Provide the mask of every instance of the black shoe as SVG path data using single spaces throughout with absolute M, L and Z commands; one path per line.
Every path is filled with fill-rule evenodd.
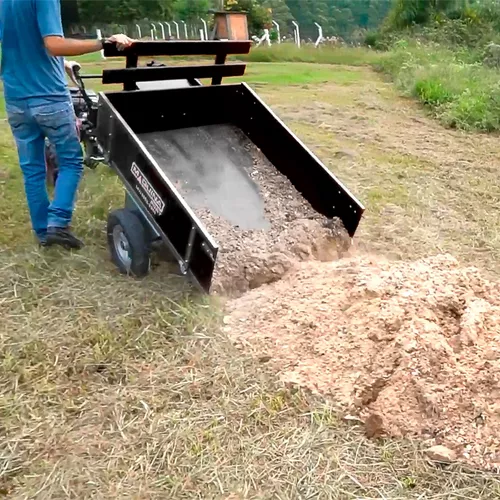
M 67 249 L 80 249 L 84 247 L 84 243 L 71 233 L 69 229 L 65 228 L 49 227 L 47 231 L 47 236 L 45 246 L 60 245 Z

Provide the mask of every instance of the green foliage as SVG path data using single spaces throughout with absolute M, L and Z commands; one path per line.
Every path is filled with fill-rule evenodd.
M 417 24 L 424 24 L 429 21 L 431 10 L 431 2 L 428 0 L 395 0 L 394 5 L 388 17 L 388 25 L 394 29 L 400 29 Z
M 418 40 L 435 42 L 450 47 L 463 46 L 474 49 L 485 46 L 488 42 L 499 40 L 500 34 L 500 2 L 492 0 L 394 0 L 392 8 L 385 21 L 377 30 L 376 38 L 378 45 L 384 48 L 391 47 L 397 38 L 413 38 Z M 366 41 L 373 47 L 374 35 L 370 35 Z
M 415 83 L 413 91 L 416 95 L 424 104 L 436 107 L 442 106 L 444 104 L 453 100 L 453 93 L 437 78 L 432 76 L 431 77 L 418 80 Z
M 260 35 L 265 27 L 273 30 L 272 19 L 278 23 L 283 34 L 291 32 L 293 20 L 299 23 L 302 37 L 316 39 L 318 32 L 315 22 L 321 24 L 325 36 L 339 36 L 347 39 L 360 30 L 376 29 L 382 22 L 391 6 L 391 0 L 307 0 L 224 0 L 223 5 L 226 10 L 247 11 L 250 34 Z M 112 24 L 116 25 L 131 24 L 145 20 L 156 21 L 177 19 L 189 22 L 208 16 L 209 9 L 221 9 L 221 0 L 107 0 L 103 2 L 99 0 L 78 0 L 80 23 L 87 24 Z M 62 0 L 69 3 L 74 0 Z
M 291 13 L 300 26 L 303 36 L 313 38 L 317 37 L 317 29 L 314 23 L 318 22 L 322 25 L 325 36 L 340 36 L 349 39 L 355 31 L 360 29 L 365 30 L 377 28 L 385 18 L 391 6 L 391 0 L 358 0 L 354 2 L 350 0 L 285 0 Z
M 116 24 L 127 23 L 142 19 L 172 19 L 174 3 L 172 0 L 108 0 L 104 1 L 92 0 L 79 0 L 78 2 L 81 22 L 91 24 L 95 23 Z
M 179 18 L 189 22 L 190 21 L 197 20 L 201 17 L 205 17 L 210 5 L 208 0 L 177 0 L 175 5 L 175 9 L 176 13 Z
M 239 11 L 246 12 L 248 16 L 249 31 L 252 33 L 258 33 L 265 27 L 270 28 L 272 24 L 272 18 L 271 11 L 260 2 L 256 0 L 225 0 L 224 6 L 227 11 Z
M 483 0 L 476 2 L 473 6 L 473 8 L 469 9 L 473 14 L 476 17 L 483 20 L 485 22 L 490 23 L 493 28 L 497 31 L 500 30 L 500 3 L 496 0 Z
M 394 0 L 393 6 L 387 20 L 387 26 L 393 29 L 400 29 L 417 25 L 423 25 L 429 23 L 432 19 L 437 18 L 459 19 L 469 8 L 469 0 Z
M 464 52 L 459 52 L 444 48 L 436 44 L 422 44 L 417 42 L 399 41 L 386 56 L 376 62 L 379 68 L 391 75 L 398 87 L 407 95 L 415 97 L 427 107 L 431 113 L 447 126 L 468 130 L 495 131 L 500 130 L 500 70 L 484 67 L 481 63 L 471 61 L 469 56 Z

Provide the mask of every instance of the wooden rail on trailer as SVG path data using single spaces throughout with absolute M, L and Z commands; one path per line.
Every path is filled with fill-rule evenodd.
M 215 65 L 220 66 L 225 64 L 228 55 L 237 55 L 248 54 L 250 50 L 252 41 L 233 41 L 235 40 L 224 41 L 208 40 L 210 41 L 141 41 L 135 42 L 133 46 L 123 51 L 119 51 L 115 44 L 105 44 L 104 51 L 104 57 L 126 57 L 126 69 L 137 68 L 139 57 L 144 56 L 176 56 L 211 55 L 215 56 Z M 221 84 L 223 76 L 243 76 L 241 75 L 224 74 L 222 70 L 215 70 L 212 76 L 212 85 L 216 85 Z M 127 77 L 124 83 L 124 90 L 137 90 L 136 81 L 146 81 L 144 80 L 137 80 Z M 197 76 L 194 78 L 202 78 L 202 76 Z M 156 73 L 148 73 L 153 76 Z M 146 75 L 147 73 L 136 73 Z M 199 66 L 201 69 L 205 66 Z
M 219 64 L 191 66 L 176 66 L 154 67 L 108 69 L 103 70 L 102 79 L 102 84 L 115 84 L 119 83 L 128 84 L 138 82 L 184 79 L 217 78 L 243 76 L 246 68 L 246 64 L 241 63 Z

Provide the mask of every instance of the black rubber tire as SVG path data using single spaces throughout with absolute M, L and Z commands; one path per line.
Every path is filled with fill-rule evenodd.
M 138 277 L 146 276 L 149 272 L 151 264 L 151 249 L 146 230 L 138 216 L 134 214 L 131 210 L 124 208 L 113 211 L 108 215 L 107 234 L 108 246 L 111 254 L 111 258 L 122 274 L 132 275 Z M 125 262 L 120 256 L 116 247 L 114 234 L 115 230 L 124 236 L 127 241 L 129 262 Z
M 58 173 L 58 164 L 57 159 L 53 150 L 45 143 L 44 150 L 44 154 L 46 165 L 46 182 L 48 187 L 54 188 L 57 180 Z

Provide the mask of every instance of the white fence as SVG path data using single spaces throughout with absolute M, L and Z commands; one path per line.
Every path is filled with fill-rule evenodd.
M 159 21 L 143 21 L 126 25 L 115 25 L 74 26 L 68 35 L 77 34 L 92 37 L 99 33 L 104 37 L 117 33 L 124 33 L 133 38 L 144 40 L 207 40 L 212 37 L 211 28 L 205 19 L 201 18 L 199 20 L 188 22 L 183 20 Z M 274 20 L 272 29 L 264 29 L 262 35 L 251 37 L 257 46 L 272 46 L 273 44 L 290 43 L 296 44 L 299 48 L 305 46 L 313 46 L 317 48 L 323 45 L 345 45 L 346 43 L 340 36 L 324 36 L 322 26 L 318 23 L 314 23 L 317 31 L 316 36 L 304 38 L 301 34 L 301 29 L 298 23 L 294 22 L 291 31 L 286 26 L 281 26 Z M 355 46 L 359 44 L 354 42 Z

